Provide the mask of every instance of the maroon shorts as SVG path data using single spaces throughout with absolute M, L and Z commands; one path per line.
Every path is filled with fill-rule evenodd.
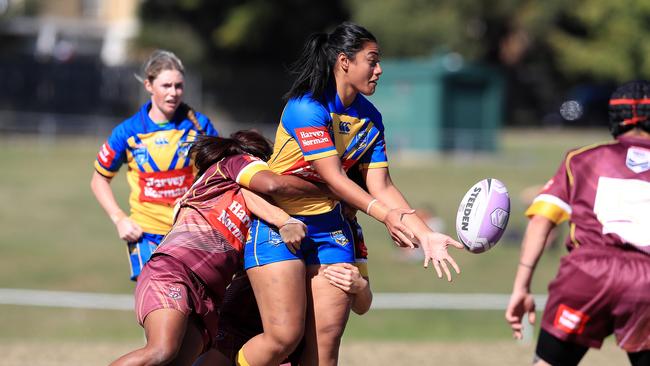
M 549 296 L 543 316 L 542 328 L 561 340 L 573 342 L 587 347 L 600 348 L 604 338 L 613 333 L 616 337 L 618 345 L 627 352 L 637 352 L 650 349 L 650 256 L 641 252 L 614 247 L 582 247 L 574 250 L 562 259 L 558 274 L 548 287 Z
M 210 346 L 215 335 L 218 324 L 218 303 L 209 293 L 203 284 L 193 272 L 175 258 L 167 255 L 154 255 L 144 267 L 138 279 L 135 292 L 135 308 L 138 321 L 142 326 L 147 315 L 153 311 L 160 309 L 175 309 L 183 313 L 187 316 L 196 315 L 201 322 L 205 348 Z

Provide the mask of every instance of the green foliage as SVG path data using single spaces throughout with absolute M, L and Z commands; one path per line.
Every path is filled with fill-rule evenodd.
M 650 76 L 650 45 L 645 41 L 650 35 L 650 2 L 639 0 L 614 2 L 603 0 L 584 0 L 572 2 L 557 0 L 542 1 L 518 0 L 491 1 L 487 0 L 373 0 L 367 1 L 348 1 L 354 19 L 364 24 L 377 33 L 387 56 L 397 57 L 430 55 L 435 50 L 446 50 L 458 52 L 470 60 L 498 63 L 515 68 L 540 62 L 546 52 L 551 53 L 546 61 L 557 68 L 559 73 L 569 79 L 588 78 L 604 81 L 615 81 L 620 82 L 634 78 Z M 542 76 L 553 77 L 552 73 Z
M 548 41 L 558 58 L 558 64 L 563 72 L 569 75 L 586 76 L 604 80 L 615 80 L 621 82 L 635 78 L 650 77 L 650 46 L 646 40 L 650 37 L 650 6 L 647 1 L 637 0 L 614 2 L 599 0 L 583 0 L 564 10 L 565 22 L 572 26 L 563 28 L 559 27 L 550 31 Z

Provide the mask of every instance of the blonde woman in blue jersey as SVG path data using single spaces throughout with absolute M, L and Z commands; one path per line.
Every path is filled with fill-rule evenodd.
M 459 268 L 446 250 L 449 245 L 463 248 L 461 244 L 441 233 L 434 233 L 416 215 L 390 178 L 381 115 L 364 96 L 373 94 L 381 73 L 379 48 L 375 37 L 363 27 L 345 22 L 328 34 L 323 33 L 311 35 L 294 68 L 297 77 L 287 96 L 287 102 L 277 131 L 273 156 L 269 161 L 270 168 L 278 174 L 292 174 L 311 180 L 326 183 L 334 195 L 385 224 L 393 240 L 400 246 L 423 246 L 426 268 L 431 260 L 438 276 L 451 280 L 450 264 L 457 273 Z M 338 361 L 338 349 L 349 313 L 351 296 L 330 283 L 324 273 L 328 266 L 337 263 L 354 263 L 355 257 L 350 228 L 345 222 L 338 201 L 324 195 L 320 197 L 274 197 L 277 205 L 308 226 L 308 234 L 299 248 L 290 248 L 283 244 L 277 232 L 265 222 L 258 220 L 251 225 L 251 237 L 245 247 L 245 264 L 260 310 L 264 332 L 248 341 L 239 352 L 237 360 L 238 365 L 277 365 L 292 351 L 304 333 L 306 345 L 301 365 L 335 365 Z M 368 193 L 346 176 L 346 170 L 357 163 L 361 165 Z
M 151 97 L 138 112 L 115 127 L 111 134 L 98 153 L 91 182 L 91 188 L 96 198 L 115 226 L 121 240 L 126 241 L 131 268 L 131 279 L 135 281 L 142 268 L 171 226 L 173 206 L 178 198 L 182 197 L 194 181 L 194 165 L 188 153 L 189 143 L 199 134 L 216 136 L 217 132 L 207 117 L 193 110 L 183 102 L 184 80 L 184 67 L 179 58 L 169 51 L 158 50 L 153 52 L 144 65 L 144 86 Z M 129 200 L 131 211 L 130 217 L 124 213 L 116 201 L 111 186 L 112 179 L 125 162 L 127 166 L 127 180 L 131 189 Z

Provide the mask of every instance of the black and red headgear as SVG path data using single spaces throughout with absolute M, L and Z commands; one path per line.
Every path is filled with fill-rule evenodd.
M 609 113 L 610 131 L 614 137 L 616 137 L 634 128 L 640 128 L 650 133 L 650 82 L 643 80 L 636 80 L 625 83 L 614 91 L 609 100 Z

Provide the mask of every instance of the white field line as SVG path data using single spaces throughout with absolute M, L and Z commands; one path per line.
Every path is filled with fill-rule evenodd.
M 442 294 L 438 293 L 375 293 L 373 297 L 372 309 L 426 309 L 449 310 L 505 310 L 510 296 L 505 294 L 471 293 Z M 75 308 L 115 310 L 134 310 L 134 295 L 91 293 L 60 291 L 52 291 L 17 289 L 0 289 L 0 305 L 16 305 Z M 535 295 L 537 309 L 543 309 L 547 298 L 545 295 Z

